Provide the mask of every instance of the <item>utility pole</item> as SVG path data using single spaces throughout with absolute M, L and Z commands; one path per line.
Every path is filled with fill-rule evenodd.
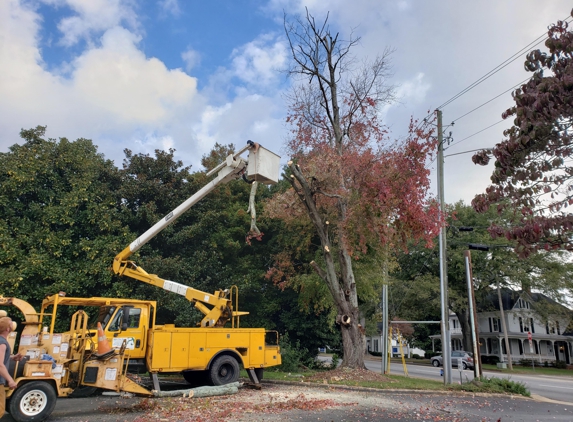
M 383 324 L 382 333 L 381 351 L 382 355 L 381 357 L 382 365 L 382 374 L 389 374 L 389 367 L 388 356 L 389 352 L 388 348 L 389 342 L 389 336 L 388 327 L 389 323 L 388 306 L 388 286 L 386 282 L 383 285 L 382 297 L 383 303 L 383 316 L 382 320 Z
M 388 305 L 388 248 L 386 246 L 383 265 L 383 276 L 382 299 L 382 334 L 381 349 L 382 357 L 381 355 L 382 369 L 381 367 L 382 374 L 388 374 L 390 362 L 388 360 L 388 356 L 389 352 L 388 347 L 389 342 L 388 333 L 389 320 Z
M 444 384 L 452 384 L 451 348 L 449 324 L 448 290 L 446 254 L 446 232 L 445 223 L 442 219 L 439 237 L 440 280 L 441 319 L 441 331 L 442 353 Z M 436 110 L 437 114 L 438 148 L 437 166 L 438 178 L 438 195 L 441 215 L 443 216 L 445 212 L 444 177 L 443 133 L 442 118 L 442 114 L 441 110 Z

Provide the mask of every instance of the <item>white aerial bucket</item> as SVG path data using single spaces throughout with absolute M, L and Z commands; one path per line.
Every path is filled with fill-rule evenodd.
M 275 184 L 278 182 L 280 167 L 280 156 L 277 155 L 263 147 L 259 146 L 257 149 L 253 148 L 249 150 L 248 164 L 247 169 L 247 179 L 250 181 L 256 181 L 265 184 Z

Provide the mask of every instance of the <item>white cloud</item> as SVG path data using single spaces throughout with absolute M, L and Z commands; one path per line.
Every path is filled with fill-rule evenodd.
M 189 121 L 193 115 L 200 115 L 202 100 L 197 92 L 196 80 L 178 69 L 170 70 L 159 59 L 146 57 L 138 48 L 140 36 L 124 28 L 117 26 L 107 29 L 97 41 L 98 47 L 88 48 L 69 63 L 69 79 L 45 69 L 38 46 L 39 16 L 31 9 L 15 0 L 0 3 L 0 39 L 3 46 L 0 50 L 3 76 L 0 82 L 0 134 L 0 149 L 4 150 L 10 145 L 18 141 L 17 134 L 21 128 L 30 128 L 40 124 L 49 126 L 47 135 L 51 137 L 65 136 L 71 139 L 82 137 L 91 138 L 107 157 L 117 160 L 121 158 L 120 151 L 125 148 L 144 147 L 144 152 L 153 152 L 154 148 L 174 147 L 184 149 L 193 148 L 194 142 L 186 146 L 190 133 Z
M 166 12 L 174 16 L 178 16 L 182 13 L 181 12 L 179 5 L 178 0 L 161 0 L 159 3 L 160 7 Z
M 101 39 L 102 47 L 89 50 L 75 61 L 76 70 L 73 75 L 73 84 L 80 96 L 97 108 L 103 109 L 116 119 L 126 124 L 134 122 L 147 125 L 158 125 L 167 118 L 172 109 L 188 104 L 196 93 L 196 80 L 178 69 L 170 70 L 158 59 L 145 57 L 141 51 L 136 48 L 138 38 L 125 29 L 116 27 L 107 31 Z
M 189 72 L 199 64 L 201 60 L 201 56 L 200 53 L 192 49 L 193 48 L 188 48 L 187 50 L 180 54 L 185 64 L 185 69 L 188 73 Z
M 277 153 L 281 150 L 284 117 L 282 113 L 280 102 L 275 98 L 256 95 L 247 95 L 242 97 L 237 97 L 231 102 L 226 103 L 219 107 L 209 106 L 205 109 L 200 120 L 193 127 L 200 145 L 200 149 L 203 154 L 207 153 L 216 141 L 222 144 L 234 143 L 238 147 L 244 146 L 247 140 L 252 140 L 260 143 L 269 149 Z
M 415 77 L 407 81 L 401 83 L 397 90 L 397 94 L 399 101 L 406 102 L 412 102 L 416 104 L 419 104 L 427 100 L 427 94 L 431 86 L 431 85 L 424 80 L 424 73 L 418 73 Z
M 286 46 L 282 40 L 278 40 L 270 34 L 266 34 L 253 41 L 242 46 L 234 50 L 232 54 L 232 70 L 235 76 L 246 83 L 254 85 L 267 85 L 277 82 L 280 76 L 280 71 L 285 69 L 288 56 L 288 52 Z
M 130 29 L 135 30 L 138 26 L 137 16 L 133 9 L 133 1 L 129 0 L 42 0 L 46 3 L 61 7 L 66 6 L 70 8 L 75 14 L 75 15 L 64 18 L 58 23 L 58 28 L 62 33 L 62 37 L 60 43 L 65 46 L 71 46 L 84 39 L 90 43 L 93 41 L 92 37 L 97 35 L 106 30 L 121 24 L 126 24 Z

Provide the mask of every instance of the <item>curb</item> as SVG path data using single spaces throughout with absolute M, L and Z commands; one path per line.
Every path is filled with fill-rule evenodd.
M 551 399 L 535 394 L 531 394 L 531 398 L 537 401 L 542 402 L 557 404 L 568 405 L 573 405 L 573 403 L 571 402 L 567 402 L 556 400 Z

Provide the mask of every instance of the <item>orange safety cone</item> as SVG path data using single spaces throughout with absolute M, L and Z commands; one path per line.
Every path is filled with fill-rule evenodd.
M 101 325 L 98 321 L 97 325 L 98 335 L 98 354 L 101 355 L 107 353 L 111 350 L 111 347 L 110 347 Z

